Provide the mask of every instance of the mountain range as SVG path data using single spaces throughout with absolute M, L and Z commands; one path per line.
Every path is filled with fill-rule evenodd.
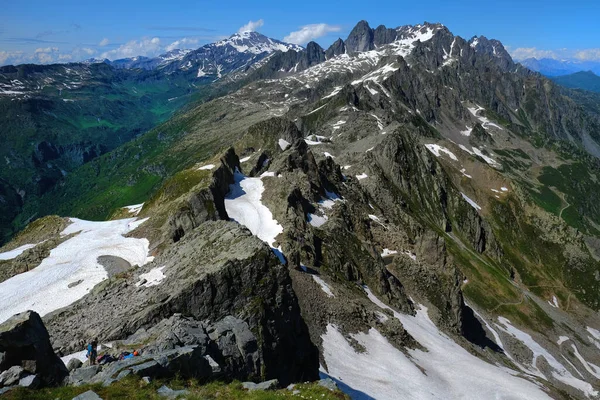
M 548 58 L 537 59 L 535 58 L 530 58 L 520 61 L 520 64 L 534 71 L 539 72 L 547 76 L 559 76 L 571 74 L 583 71 L 591 71 L 598 75 L 600 72 L 600 62 L 592 61 L 582 61 L 560 60 Z
M 252 381 L 282 387 L 312 380 L 330 388 L 318 398 L 460 398 L 595 399 L 600 395 L 600 195 L 600 94 L 566 88 L 513 60 L 500 41 L 480 36 L 464 39 L 437 23 L 375 28 L 361 20 L 344 40 L 340 38 L 326 49 L 312 41 L 302 48 L 252 33 L 239 34 L 196 50 L 157 57 L 64 65 L 3 67 L 0 71 L 3 150 L 7 168 L 0 177 L 5 244 L 0 251 L 0 317 L 0 337 L 31 314 L 12 315 L 32 309 L 41 315 L 50 347 L 71 367 L 61 382 L 87 390 L 121 385 L 155 392 L 156 386 L 141 384 L 140 377 L 198 379 L 184 389 L 194 392 L 204 381 Z M 140 349 L 139 361 L 117 361 L 98 367 L 74 363 L 88 337 L 97 337 L 109 354 Z M 12 354 L 0 363 L 0 370 L 21 366 L 24 377 L 37 373 L 0 339 L 0 353 Z M 56 384 L 36 369 L 47 385 Z

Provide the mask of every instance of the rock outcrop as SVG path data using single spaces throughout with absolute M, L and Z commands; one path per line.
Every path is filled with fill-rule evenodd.
M 287 269 L 279 261 L 268 246 L 238 224 L 225 221 L 209 221 L 199 226 L 169 248 L 146 269 L 164 265 L 163 272 L 166 276 L 160 284 L 151 287 L 137 286 L 135 280 L 116 279 L 66 309 L 57 311 L 46 318 L 55 346 L 67 354 L 84 346 L 89 337 L 99 337 L 101 341 L 126 339 L 141 328 L 147 329 L 178 312 L 200 321 L 221 321 L 205 332 L 210 337 L 213 333 L 221 341 L 228 341 L 244 351 L 239 356 L 231 357 L 222 364 L 223 369 L 231 368 L 239 373 L 240 378 L 276 379 L 285 384 L 293 381 L 315 379 L 318 375 L 317 351 L 310 341 L 306 326 L 302 318 Z M 232 316 L 247 323 L 248 330 L 240 329 L 244 325 L 227 323 L 226 316 Z M 254 353 L 250 332 L 257 338 L 258 356 Z M 255 371 L 260 371 L 260 376 L 255 376 Z M 224 360 L 229 355 L 223 353 Z
M 8 386 L 16 382 L 26 375 L 36 374 L 45 385 L 59 385 L 68 374 L 66 367 L 59 357 L 54 353 L 47 330 L 38 314 L 32 311 L 28 311 L 14 316 L 0 325 L 0 354 L 2 354 L 0 366 L 0 371 L 10 371 L 5 377 L 3 384 Z M 6 378 L 14 377 L 7 383 Z

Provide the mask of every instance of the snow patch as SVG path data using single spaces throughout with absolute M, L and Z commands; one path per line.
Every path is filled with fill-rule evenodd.
M 247 177 L 238 171 L 234 175 L 235 183 L 230 185 L 230 190 L 225 199 L 225 208 L 230 218 L 247 227 L 253 234 L 268 244 L 284 264 L 284 260 L 279 249 L 274 247 L 277 235 L 283 232 L 283 228 L 273 217 L 271 212 L 261 201 L 264 185 L 260 178 L 253 178 Z
M 358 180 L 362 180 L 368 178 L 368 175 L 365 173 L 363 173 L 359 175 L 356 175 L 356 177 Z
M 320 285 L 321 289 L 326 293 L 328 297 L 335 297 L 333 292 L 330 287 L 323 279 L 316 275 L 312 275 L 316 283 Z
M 321 216 L 314 214 L 308 213 L 307 215 L 307 219 L 310 225 L 314 227 L 319 227 L 326 223 L 328 221 L 328 217 L 325 215 Z
M 426 307 L 420 306 L 415 317 L 392 311 L 404 327 L 426 350 L 408 350 L 408 356 L 397 349 L 373 327 L 367 333 L 361 332 L 351 335 L 366 351 L 357 353 L 335 325 L 329 324 L 323 336 L 323 355 L 328 368 L 328 374 L 372 398 L 381 399 L 466 399 L 470 398 L 493 399 L 511 399 L 516 397 L 531 399 L 549 399 L 549 396 L 533 383 L 513 375 L 510 370 L 492 365 L 470 354 L 437 328 L 428 316 Z M 366 287 L 368 298 L 383 309 L 391 310 L 371 293 Z
M 503 326 L 496 324 L 503 331 L 520 341 L 531 350 L 533 354 L 533 358 L 528 372 L 533 375 L 547 380 L 549 379 L 537 366 L 537 358 L 542 357 L 546 360 L 548 364 L 553 370 L 551 374 L 553 378 L 577 389 L 583 392 L 587 397 L 595 396 L 599 393 L 588 383 L 575 377 L 545 349 L 540 345 L 528 334 L 511 325 L 510 321 L 503 317 L 498 317 L 498 320 Z
M 438 145 L 436 144 L 426 144 L 425 147 L 433 154 L 437 157 L 440 157 L 441 153 L 444 153 L 454 161 L 458 161 L 458 159 L 455 154 L 446 148 Z
M 461 191 L 461 194 L 464 200 L 465 200 L 474 208 L 479 211 L 479 210 L 483 209 L 480 206 L 467 196 L 463 193 Z
M 283 152 L 284 151 L 290 146 L 290 143 L 284 139 L 280 138 L 278 142 L 279 146 Z
M 566 341 L 570 340 L 570 338 L 566 336 L 559 336 L 559 339 L 557 340 L 557 344 L 560 345 Z
M 198 168 L 198 170 L 211 170 L 215 168 L 215 165 L 213 164 L 209 164 Z
M 0 283 L 0 322 L 4 321 L 15 314 L 28 310 L 34 310 L 42 316 L 60 308 L 65 307 L 82 298 L 96 285 L 108 277 L 107 272 L 97 261 L 98 257 L 105 255 L 121 257 L 133 265 L 143 265 L 152 259 L 148 255 L 149 240 L 123 236 L 135 229 L 148 219 L 137 220 L 133 218 L 101 222 L 88 221 L 71 218 L 70 223 L 60 235 L 76 235 L 65 241 L 51 251 L 49 256 L 42 261 L 38 267 Z M 77 285 L 68 287 L 72 282 L 82 281 Z
M 2 253 L 0 253 L 0 260 L 9 260 L 13 259 L 17 257 L 27 250 L 33 248 L 38 245 L 36 244 L 26 244 L 9 251 Z
M 150 271 L 139 276 L 140 280 L 136 284 L 137 287 L 141 286 L 148 287 L 155 286 L 161 283 L 164 278 L 166 277 L 163 272 L 165 266 L 161 266 L 163 267 L 154 268 L 150 270 Z M 143 280 L 146 280 L 146 282 L 142 284 Z
M 123 207 L 123 208 L 129 210 L 127 211 L 135 216 L 137 216 L 142 209 L 144 204 L 145 203 L 141 203 L 141 204 L 132 205 Z
M 381 257 L 385 257 L 396 254 L 399 252 L 395 250 L 389 250 L 391 249 L 384 248 L 381 254 Z

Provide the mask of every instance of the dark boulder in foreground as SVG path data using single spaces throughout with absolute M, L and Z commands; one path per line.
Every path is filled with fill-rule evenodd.
M 54 353 L 47 330 L 38 314 L 32 311 L 27 311 L 12 317 L 0 325 L 0 354 L 2 354 L 0 366 L 0 372 L 8 371 L 12 366 L 14 370 L 21 370 L 19 378 L 33 374 L 37 375 L 43 385 L 59 385 L 69 373 L 59 357 Z

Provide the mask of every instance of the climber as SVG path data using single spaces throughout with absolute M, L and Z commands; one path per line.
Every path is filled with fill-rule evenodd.
M 97 352 L 98 341 L 96 337 L 87 347 L 87 353 L 86 355 L 89 360 L 89 364 L 91 365 L 95 365 L 96 364 Z

